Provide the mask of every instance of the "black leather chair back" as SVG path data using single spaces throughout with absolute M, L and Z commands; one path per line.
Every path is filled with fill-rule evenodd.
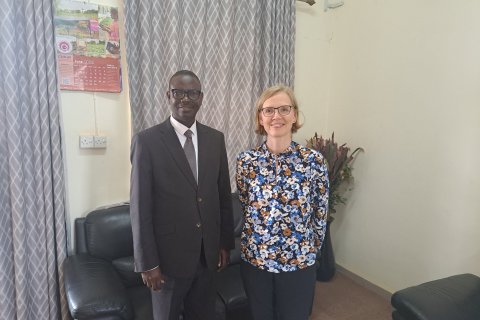
M 239 237 L 241 234 L 243 227 L 244 220 L 244 216 L 239 199 L 238 194 L 236 193 L 232 193 L 233 219 L 234 217 L 234 233 L 235 237 Z
M 243 227 L 244 221 L 244 216 L 239 199 L 238 194 L 236 193 L 232 193 L 232 200 L 233 212 L 234 226 L 235 244 L 235 248 L 230 251 L 230 263 L 235 264 L 239 263 L 241 261 L 240 242 L 240 238 Z
M 96 257 L 111 261 L 123 257 L 133 256 L 133 241 L 130 216 L 129 211 L 129 205 L 125 204 L 108 208 L 98 209 L 89 213 L 85 219 L 85 230 L 87 250 L 90 255 Z
M 133 246 L 133 242 L 130 217 L 128 204 L 123 204 L 104 208 L 100 208 L 91 212 L 84 218 L 80 218 L 75 220 L 76 238 L 76 253 L 86 253 L 94 257 L 103 259 L 111 262 L 124 284 L 127 288 L 135 286 L 142 285 L 141 275 L 134 272 Z

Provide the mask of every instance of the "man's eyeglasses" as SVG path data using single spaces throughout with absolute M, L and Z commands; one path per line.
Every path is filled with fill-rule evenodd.
M 174 99 L 180 100 L 184 98 L 186 96 L 191 100 L 196 100 L 200 97 L 202 92 L 199 90 L 189 90 L 175 89 L 171 89 L 171 92 Z
M 279 115 L 284 116 L 288 115 L 291 112 L 292 106 L 286 105 L 282 105 L 284 106 L 274 107 L 267 107 L 260 109 L 260 110 L 265 117 L 273 117 L 276 109 L 278 111 Z

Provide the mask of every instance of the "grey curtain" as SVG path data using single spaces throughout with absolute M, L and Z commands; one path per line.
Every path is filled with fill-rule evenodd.
M 67 319 L 67 310 L 63 290 L 61 265 L 66 256 L 66 247 L 63 168 L 59 125 L 53 20 L 52 0 L 0 0 L 0 189 L 0 319 Z
M 295 16 L 295 0 L 141 0 L 125 0 L 126 34 L 126 43 L 133 134 L 166 119 L 170 113 L 166 97 L 169 77 L 175 72 L 181 69 L 190 69 L 200 77 L 205 95 L 203 105 L 198 116 L 198 120 L 225 133 L 230 165 L 232 174 L 235 166 L 235 159 L 238 153 L 257 144 L 261 138 L 254 134 L 254 104 L 260 93 L 268 86 L 279 83 L 293 85 L 294 70 Z

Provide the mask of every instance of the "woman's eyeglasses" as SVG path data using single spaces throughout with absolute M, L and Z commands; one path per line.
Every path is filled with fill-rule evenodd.
M 275 112 L 276 109 L 278 113 L 278 114 L 282 116 L 286 116 L 287 115 L 291 112 L 292 106 L 286 105 L 282 105 L 284 106 L 274 107 L 269 107 L 261 108 L 260 110 L 265 117 L 273 117 Z

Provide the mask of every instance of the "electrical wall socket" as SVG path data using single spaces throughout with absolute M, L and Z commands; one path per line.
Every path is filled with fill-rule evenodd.
M 107 146 L 107 137 L 105 136 L 95 136 L 93 137 L 94 143 L 93 142 L 94 148 L 106 148 Z
M 94 149 L 92 148 L 99 149 L 103 149 L 107 147 L 107 138 L 106 136 L 94 135 L 80 135 L 79 140 L 79 147 L 82 149 Z
M 94 136 L 92 135 L 80 135 L 79 140 L 79 147 L 82 149 L 94 148 Z

